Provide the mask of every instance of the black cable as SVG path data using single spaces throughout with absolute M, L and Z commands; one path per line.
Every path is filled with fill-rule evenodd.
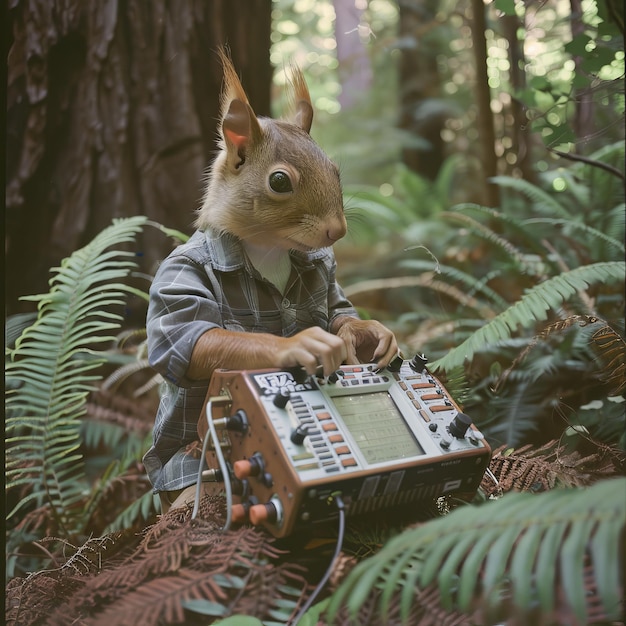
M 297 626 L 298 623 L 311 606 L 328 581 L 332 572 L 335 563 L 341 551 L 345 532 L 345 505 L 339 495 L 334 495 L 333 498 L 339 512 L 339 522 L 337 542 L 334 554 L 324 575 L 306 602 L 294 618 L 288 622 L 288 626 Z

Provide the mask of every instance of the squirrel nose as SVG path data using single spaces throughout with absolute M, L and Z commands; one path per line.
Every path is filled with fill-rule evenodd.
M 334 243 L 339 240 L 345 236 L 347 228 L 346 224 L 345 219 L 332 225 L 327 228 L 326 234 L 329 240 Z

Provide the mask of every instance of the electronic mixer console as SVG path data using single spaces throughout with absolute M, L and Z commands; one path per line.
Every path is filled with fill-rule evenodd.
M 420 354 L 409 361 L 398 358 L 381 371 L 374 365 L 343 366 L 326 380 L 308 376 L 301 370 L 216 371 L 212 377 L 198 430 L 201 440 L 208 436 L 209 420 L 214 420 L 216 438 L 206 455 L 210 475 L 223 477 L 225 471 L 231 488 L 231 520 L 261 525 L 278 538 L 334 518 L 338 511 L 330 505 L 334 494 L 340 494 L 348 517 L 405 507 L 452 493 L 473 494 L 477 489 L 491 458 L 491 449 L 471 420 L 451 399 L 440 381 L 426 369 L 426 359 Z

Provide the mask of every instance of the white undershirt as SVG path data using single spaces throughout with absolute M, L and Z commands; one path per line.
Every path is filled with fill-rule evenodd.
M 284 293 L 291 271 L 291 261 L 288 251 L 276 247 L 268 248 L 256 245 L 249 242 L 243 242 L 243 246 L 248 257 L 252 264 L 262 276 L 264 278 L 274 284 L 281 293 Z

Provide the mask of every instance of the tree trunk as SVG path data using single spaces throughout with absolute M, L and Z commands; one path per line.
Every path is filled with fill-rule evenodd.
M 536 179 L 532 157 L 532 136 L 530 130 L 530 122 L 526 115 L 526 107 L 515 95 L 526 88 L 525 59 L 524 47 L 518 36 L 518 29 L 524 25 L 516 15 L 505 15 L 501 19 L 505 36 L 509 46 L 510 80 L 513 93 L 511 104 L 511 113 L 512 121 L 508 130 L 512 143 L 510 150 L 516 157 L 515 166 L 519 171 L 524 179 L 533 183 Z
M 339 77 L 342 89 L 338 99 L 342 109 L 350 108 L 364 96 L 371 87 L 372 79 L 372 71 L 366 47 L 363 43 L 359 29 L 362 25 L 362 18 L 363 10 L 357 7 L 355 0 L 333 0 L 336 18 L 335 23 L 335 37 L 337 45 L 337 54 Z
M 402 155 L 404 163 L 415 172 L 431 180 L 435 179 L 445 158 L 445 146 L 441 133 L 446 121 L 452 114 L 440 97 L 441 82 L 438 69 L 437 60 L 438 49 L 429 39 L 429 33 L 439 25 L 435 17 L 439 7 L 437 0 L 399 0 L 399 40 L 402 44 L 399 72 L 400 90 L 400 128 L 408 130 L 418 143 L 403 149 Z
M 48 271 L 118 217 L 142 214 L 164 225 L 191 233 L 195 210 L 201 203 L 203 174 L 214 152 L 222 72 L 215 50 L 220 44 L 228 44 L 253 106 L 259 114 L 269 114 L 271 73 L 269 57 L 272 0 L 150 0 L 91 0 L 15 1 L 8 14 L 12 39 L 9 43 L 7 116 L 8 140 L 6 247 L 7 269 L 6 288 L 7 312 L 18 312 L 17 296 L 47 291 Z M 172 245 L 150 228 L 137 244 L 143 267 L 150 274 Z
M 593 99 L 590 86 L 579 88 L 574 91 L 575 111 L 573 125 L 574 134 L 576 139 L 584 143 L 585 139 L 592 135 L 593 131 Z M 583 11 L 582 0 L 570 0 L 571 14 L 571 30 L 573 39 L 585 32 L 585 25 L 582 20 Z M 582 61 L 581 57 L 577 56 L 574 59 L 577 74 L 581 72 L 581 65 Z M 574 144 L 574 150 L 577 151 L 577 144 Z
M 487 73 L 487 53 L 485 35 L 486 27 L 485 6 L 483 0 L 472 0 L 473 21 L 472 32 L 472 37 L 476 70 L 478 114 L 478 129 L 481 145 L 483 170 L 485 185 L 485 202 L 492 207 L 497 207 L 499 203 L 498 188 L 487 180 L 497 174 L 497 157 L 495 151 L 495 135 L 493 115 L 491 108 L 491 95 Z

